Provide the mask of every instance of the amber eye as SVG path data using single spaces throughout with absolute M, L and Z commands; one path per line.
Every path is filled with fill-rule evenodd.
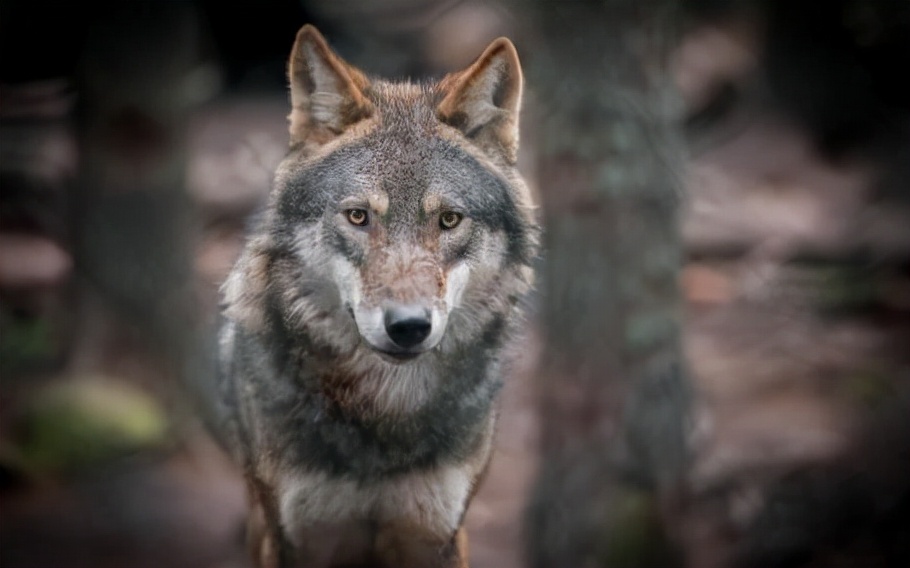
M 353 225 L 363 227 L 368 225 L 369 219 L 368 212 L 363 209 L 350 209 L 346 211 L 348 221 Z
M 462 220 L 463 216 L 455 212 L 450 211 L 440 214 L 440 227 L 445 230 L 449 230 L 453 229 L 459 225 Z

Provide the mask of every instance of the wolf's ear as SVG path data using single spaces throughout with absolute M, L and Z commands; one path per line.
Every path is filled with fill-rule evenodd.
M 323 143 L 343 132 L 347 127 L 370 116 L 373 112 L 373 106 L 363 93 L 369 86 L 369 80 L 358 70 L 346 63 L 330 49 L 326 41 L 313 25 L 306 24 L 299 30 L 290 56 L 288 74 L 290 86 L 292 109 L 289 119 L 291 144 L 310 139 L 318 143 Z
M 439 85 L 445 96 L 437 109 L 440 120 L 460 130 L 467 137 L 473 139 L 484 148 L 501 152 L 512 163 L 516 161 L 518 145 L 518 127 L 522 90 L 522 73 L 517 53 L 514 46 L 507 38 L 502 37 L 493 41 L 476 61 L 465 70 L 445 77 Z

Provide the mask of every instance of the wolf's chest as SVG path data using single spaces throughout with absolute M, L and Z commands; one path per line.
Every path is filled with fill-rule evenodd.
M 367 483 L 346 479 L 332 478 L 324 472 L 285 474 L 279 483 L 280 513 L 289 538 L 293 542 L 314 528 L 322 530 L 333 527 L 355 526 L 365 523 L 379 525 L 394 523 L 413 524 L 440 538 L 450 537 L 459 526 L 468 498 L 481 469 L 476 460 L 417 471 Z

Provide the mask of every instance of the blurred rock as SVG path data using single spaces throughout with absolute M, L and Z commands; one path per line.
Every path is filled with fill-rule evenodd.
M 52 240 L 44 237 L 22 234 L 0 233 L 0 287 L 12 288 L 43 287 L 59 284 L 70 274 L 72 267 L 72 257 Z

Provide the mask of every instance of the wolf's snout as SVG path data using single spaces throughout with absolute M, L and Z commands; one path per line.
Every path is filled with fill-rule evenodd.
M 389 338 L 399 347 L 407 349 L 417 346 L 429 336 L 431 331 L 431 315 L 430 311 L 420 306 L 408 305 L 396 305 L 386 309 L 384 316 L 384 325 Z

